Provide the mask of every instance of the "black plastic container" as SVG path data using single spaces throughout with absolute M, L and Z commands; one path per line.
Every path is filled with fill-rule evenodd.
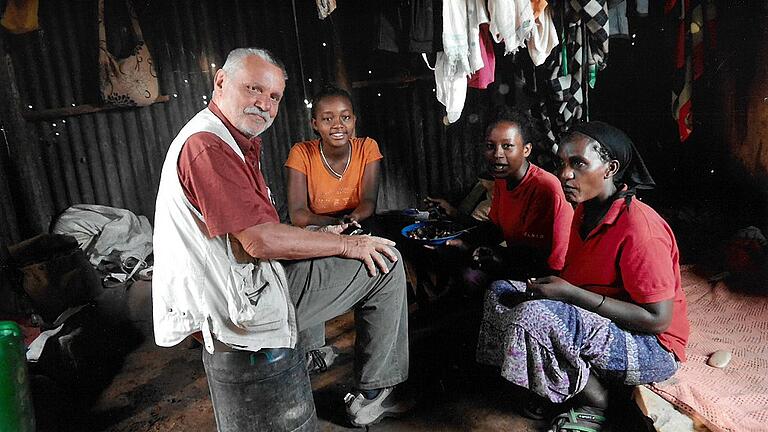
M 261 432 L 316 431 L 318 427 L 316 413 L 310 382 L 303 357 L 296 350 L 284 348 L 278 349 L 264 349 L 257 352 L 238 351 L 234 352 L 217 352 L 214 357 L 203 350 L 203 360 L 207 370 L 208 382 L 214 406 L 214 411 L 218 432 L 227 432 L 257 431 Z

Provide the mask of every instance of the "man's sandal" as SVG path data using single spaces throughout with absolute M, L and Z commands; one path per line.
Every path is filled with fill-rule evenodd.
M 583 411 L 578 409 L 572 409 L 555 417 L 551 424 L 550 432 L 599 432 L 603 429 L 606 419 L 604 416 Z

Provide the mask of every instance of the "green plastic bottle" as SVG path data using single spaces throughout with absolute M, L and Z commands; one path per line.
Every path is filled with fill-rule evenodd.
M 35 420 L 34 416 L 26 364 L 26 359 L 21 328 L 14 321 L 0 321 L 0 432 L 35 432 Z

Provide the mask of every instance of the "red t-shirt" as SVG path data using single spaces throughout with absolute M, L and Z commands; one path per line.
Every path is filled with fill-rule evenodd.
M 216 135 L 209 132 L 199 132 L 190 136 L 182 147 L 177 166 L 178 175 L 186 197 L 202 213 L 209 237 L 238 232 L 251 226 L 269 222 L 279 222 L 279 218 L 271 200 L 268 189 L 259 167 L 261 139 L 257 137 L 250 139 L 236 129 L 224 116 L 215 103 L 211 102 L 208 107 L 225 125 L 234 138 L 245 157 L 245 163 L 229 145 Z
M 547 266 L 554 271 L 562 269 L 568 245 L 568 241 L 573 212 L 571 205 L 566 200 L 560 182 L 555 176 L 532 164 L 522 181 L 511 190 L 507 190 L 507 179 L 495 179 L 492 202 L 489 217 L 494 224 L 501 228 L 508 247 L 513 247 L 517 245 L 526 246 L 542 252 L 547 258 Z
M 578 233 L 583 217 L 583 206 L 577 207 L 571 229 L 569 247 L 561 277 L 572 284 L 606 296 L 640 304 L 652 303 L 673 299 L 673 318 L 667 330 L 657 335 L 661 344 L 674 353 L 679 360 L 685 361 L 685 348 L 689 334 L 689 324 L 687 319 L 685 294 L 681 286 L 678 249 L 674 235 L 667 223 L 651 208 L 635 198 L 628 208 L 624 199 L 616 199 L 599 225 L 583 241 Z

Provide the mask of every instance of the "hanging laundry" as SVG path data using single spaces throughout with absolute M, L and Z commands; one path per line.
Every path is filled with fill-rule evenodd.
M 678 130 L 681 142 L 687 140 L 693 130 L 692 105 L 693 83 L 703 75 L 705 62 L 705 46 L 704 39 L 706 34 L 708 50 L 714 49 L 716 42 L 716 7 L 713 0 L 668 0 L 665 4 L 665 14 L 676 16 L 679 20 L 675 53 L 675 70 L 672 91 L 672 108 L 673 116 L 678 125 Z
M 548 2 L 545 0 L 531 0 L 531 4 L 533 13 L 535 19 L 538 19 L 548 5 Z
M 466 75 L 449 73 L 450 65 L 450 61 L 444 52 L 438 52 L 435 67 L 436 97 L 446 108 L 447 117 L 448 123 L 453 123 L 460 118 L 466 98 L 467 83 L 467 79 Z
M 616 37 L 629 38 L 629 28 L 627 14 L 627 0 L 609 0 L 608 4 L 610 37 Z
M 480 40 L 480 25 L 489 21 L 488 14 L 484 0 L 443 0 L 443 51 L 438 53 L 435 68 L 436 94 L 438 100 L 446 106 L 448 123 L 452 123 L 460 118 L 466 97 L 467 77 L 484 66 Z
M 316 0 L 318 12 L 319 19 L 323 20 L 333 12 L 336 8 L 336 0 Z
M 606 0 L 570 0 L 570 16 L 569 21 L 578 25 L 583 25 L 587 28 L 588 41 L 586 58 L 589 64 L 596 65 L 602 70 L 605 67 L 604 60 L 608 53 L 609 22 L 608 15 L 608 5 Z M 579 57 L 574 55 L 575 58 Z
M 607 0 L 571 0 L 565 4 L 567 10 L 566 19 L 565 39 L 561 45 L 565 45 L 560 60 L 560 64 L 553 70 L 551 84 L 555 94 L 555 100 L 560 103 L 559 117 L 555 120 L 561 132 L 566 131 L 575 119 L 580 119 L 583 114 L 584 95 L 588 84 L 594 85 L 594 79 L 597 71 L 605 67 L 604 61 L 608 52 L 608 42 L 609 30 Z M 587 40 L 583 40 L 586 34 Z
M 433 53 L 441 50 L 442 10 L 438 0 L 423 0 L 399 1 L 379 0 L 376 4 L 377 11 L 375 24 L 377 33 L 376 48 L 381 50 L 393 52 Z
M 490 35 L 488 22 L 480 25 L 480 51 L 482 55 L 484 66 L 480 69 L 473 73 L 468 82 L 469 87 L 481 89 L 486 89 L 495 79 L 495 54 L 492 40 Z
M 561 3 L 561 11 L 553 11 L 553 16 L 563 20 L 562 35 L 559 48 L 560 55 L 552 55 L 547 58 L 542 68 L 549 72 L 544 84 L 549 91 L 540 92 L 540 102 L 538 106 L 533 107 L 532 111 L 544 128 L 541 132 L 549 139 L 554 150 L 556 141 L 555 137 L 568 130 L 574 121 L 581 119 L 589 109 L 586 105 L 589 88 L 594 86 L 597 72 L 605 67 L 605 62 L 608 52 L 608 43 L 609 29 L 607 0 L 568 0 Z
M 488 10 L 490 18 L 490 31 L 496 42 L 503 42 L 505 45 L 505 54 L 515 53 L 521 47 L 525 46 L 525 42 L 532 33 L 534 26 L 534 14 L 531 0 L 488 0 Z
M 635 12 L 637 16 L 647 16 L 649 11 L 649 1 L 647 0 L 635 0 Z
M 463 73 L 471 73 L 469 70 L 469 61 L 468 57 L 469 49 L 467 34 L 468 20 L 466 10 L 466 2 L 463 0 L 445 0 L 443 3 L 443 52 L 446 59 L 445 64 L 446 68 L 445 72 L 446 76 L 451 76 Z
M 481 25 L 489 22 L 489 17 L 484 0 L 466 0 L 467 26 L 466 34 L 469 51 L 468 56 L 470 69 L 469 67 L 468 75 L 484 67 L 484 59 L 482 52 L 480 37 Z
M 33 31 L 39 29 L 38 14 L 38 10 L 39 4 L 38 0 L 9 0 L 6 5 L 6 9 L 0 22 L 0 24 L 10 32 L 16 34 L 21 34 Z
M 535 66 L 539 66 L 543 64 L 554 48 L 560 43 L 558 38 L 557 31 L 552 15 L 552 9 L 547 7 L 535 18 L 535 25 L 527 42 L 529 54 Z

